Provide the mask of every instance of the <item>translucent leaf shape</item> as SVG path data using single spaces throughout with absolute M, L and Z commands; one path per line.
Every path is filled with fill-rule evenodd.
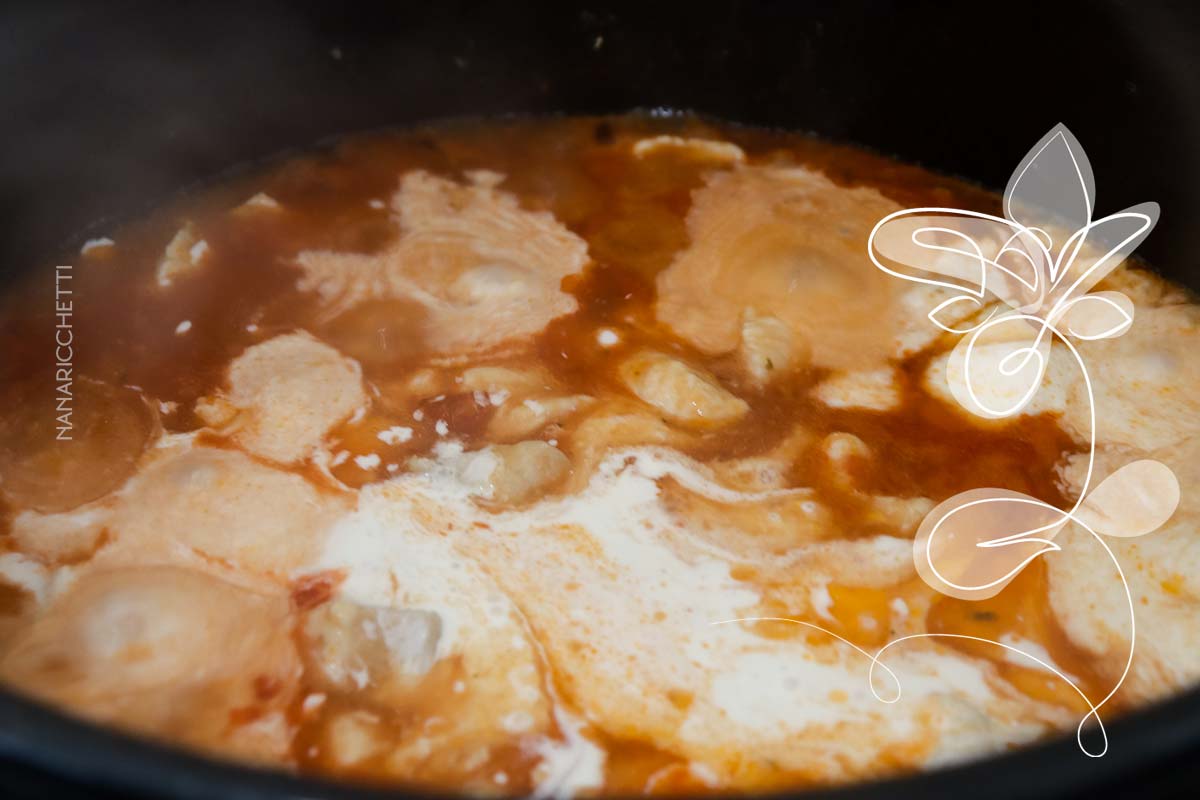
M 877 267 L 891 275 L 915 282 L 947 288 L 982 299 L 989 294 L 1015 308 L 1039 305 L 1049 287 L 1050 253 L 1036 232 L 1024 229 L 1006 219 L 969 211 L 944 208 L 916 208 L 890 214 L 877 224 L 868 241 L 869 255 Z
M 1099 533 L 1112 537 L 1130 538 L 1144 535 L 1158 529 L 1174 514 L 1180 499 L 1180 488 L 1177 478 L 1169 467 L 1158 461 L 1147 459 L 1131 462 L 1110 475 L 1088 494 L 1076 513 L 1080 521 Z
M 985 600 L 998 593 L 1029 563 L 1043 553 L 1060 550 L 1052 540 L 1069 518 L 1063 511 L 1027 495 L 1006 489 L 972 489 L 958 494 L 935 507 L 924 519 L 914 541 L 914 562 L 919 575 L 933 589 L 943 594 L 966 600 Z
M 1087 226 L 1091 221 L 1095 199 L 1094 178 L 1089 161 L 1082 147 L 1066 126 L 1060 123 L 1053 128 L 1027 153 L 1011 176 L 1004 194 L 1004 212 L 1006 217 L 1028 228 L 1061 227 L 1073 231 Z
M 1132 300 L 1122 293 L 1114 291 L 1103 291 L 1079 297 L 1065 305 L 1055 326 L 1060 331 L 1082 340 L 1093 340 L 1117 337 L 1125 333 L 1134 321 L 1134 306 Z
M 1066 302 L 1085 294 L 1118 266 L 1145 238 L 1156 224 L 1159 214 L 1158 203 L 1146 202 L 1126 209 L 1081 227 L 1070 236 L 1058 252 L 1050 271 L 1051 283 L 1051 297 Z

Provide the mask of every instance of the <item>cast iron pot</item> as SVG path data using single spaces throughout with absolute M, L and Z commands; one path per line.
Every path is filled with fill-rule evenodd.
M 445 117 L 525 113 L 592 113 L 644 108 L 688 109 L 739 122 L 808 130 L 1002 189 L 1012 165 L 1056 122 L 1064 121 L 1087 147 L 1099 186 L 1098 214 L 1154 199 L 1163 207 L 1160 223 L 1140 252 L 1164 275 L 1200 290 L 1200 11 L 1188 4 L 1011 2 L 987 5 L 880 2 L 794 2 L 511 6 L 466 2 L 393 3 L 385 7 L 260 3 L 253 6 L 52 3 L 0 9 L 0 158 L 5 189 L 0 220 L 0 280 L 6 283 L 77 252 L 81 241 L 153 206 L 155 201 L 226 169 L 347 132 Z M 416 797 L 415 792 L 371 790 L 216 762 L 85 724 L 0 690 L 0 797 L 291 798 Z M 1072 736 L 944 771 L 823 793 L 845 798 L 1159 796 L 1193 794 L 1200 776 L 1200 691 L 1110 722 L 1109 754 L 1096 760 L 1080 753 Z

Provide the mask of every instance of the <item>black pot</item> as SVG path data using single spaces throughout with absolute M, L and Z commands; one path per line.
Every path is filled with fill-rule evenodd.
M 0 227 L 0 280 L 9 281 L 77 249 L 93 230 L 145 210 L 150 202 L 227 168 L 345 132 L 449 116 L 542 112 L 600 112 L 659 107 L 687 109 L 742 122 L 809 130 L 1002 189 L 1012 165 L 1056 122 L 1065 122 L 1085 145 L 1096 170 L 1100 215 L 1149 199 L 1162 205 L 1161 221 L 1140 252 L 1167 277 L 1200 290 L 1200 8 L 1188 3 L 1009 3 L 990 5 L 883 2 L 791 2 L 518 6 L 444 1 L 376 8 L 258 3 L 252 7 L 57 3 L 0 10 L 1 157 L 6 185 Z M 85 724 L 0 691 L 0 796 L 240 798 L 415 796 L 399 791 L 381 793 L 206 760 Z M 1081 754 L 1072 737 L 953 769 L 830 793 L 842 797 L 973 797 L 1194 796 L 1200 773 L 1200 691 L 1110 723 L 1110 752 L 1098 760 Z

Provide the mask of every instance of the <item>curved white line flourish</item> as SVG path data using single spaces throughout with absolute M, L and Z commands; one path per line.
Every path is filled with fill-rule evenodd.
M 901 689 L 894 673 L 879 661 L 888 648 L 911 639 L 964 639 L 995 645 L 1035 662 L 1066 682 L 1090 709 L 1077 726 L 1077 743 L 1086 756 L 1101 757 L 1108 751 L 1108 738 L 1098 711 L 1117 694 L 1131 670 L 1136 646 L 1136 616 L 1129 583 L 1111 547 L 1078 513 L 1090 495 L 1096 460 L 1097 426 L 1094 388 L 1086 364 L 1071 338 L 1088 341 L 1122 335 L 1133 323 L 1132 300 L 1116 292 L 1087 293 L 1140 243 L 1157 222 L 1158 204 L 1145 203 L 1093 221 L 1095 190 L 1090 162 L 1074 137 L 1062 124 L 1055 126 L 1024 158 L 1010 179 L 1003 198 L 1003 217 L 955 208 L 927 207 L 898 210 L 877 221 L 867 240 L 867 254 L 878 270 L 897 278 L 955 292 L 927 313 L 928 320 L 944 332 L 964 335 L 960 390 L 950 376 L 952 394 L 972 413 L 989 418 L 1009 418 L 1025 408 L 1042 385 L 1054 342 L 1064 344 L 1081 373 L 1088 406 L 1087 464 L 1077 499 L 1066 511 L 1021 493 L 982 489 L 957 495 L 931 511 L 917 536 L 917 566 L 922 578 L 936 591 L 972 600 L 993 595 L 1038 556 L 1062 550 L 1052 538 L 1070 522 L 1091 533 L 1115 566 L 1126 597 L 1130 620 L 1130 648 L 1120 677 L 1105 697 L 1094 704 L 1068 674 L 1020 648 L 990 639 L 951 633 L 920 633 L 894 639 L 872 654 L 819 625 L 784 617 L 751 617 L 726 621 L 780 620 L 815 628 L 847 644 L 871 659 L 870 690 L 883 703 L 898 701 Z M 1003 560 L 991 562 L 985 583 L 957 584 L 938 569 L 932 544 L 952 514 L 989 503 L 1023 504 L 1050 511 L 1049 519 L 1022 526 L 999 516 L 1001 528 L 1026 528 L 981 541 L 967 537 L 971 550 L 957 550 L 973 570 L 982 554 L 1019 543 L 1041 546 L 1010 568 Z M 1017 385 L 1017 400 L 992 409 L 978 393 L 971 360 L 982 337 L 999 325 L 1029 324 L 1029 340 L 998 339 L 1013 348 L 992 365 L 996 374 L 1011 379 L 1028 375 L 1028 386 Z M 965 301 L 979 313 L 993 300 L 1001 301 L 980 321 L 945 325 L 938 316 L 948 308 Z M 884 668 L 898 687 L 895 699 L 880 698 L 873 684 L 876 666 Z M 1104 743 L 1098 752 L 1089 751 L 1083 740 L 1083 727 L 1094 718 Z M 1050 231 L 1065 220 L 1075 228 L 1056 250 Z M 1083 329 L 1076 328 L 1067 314 L 1078 305 L 1082 314 Z M 1026 214 L 1045 215 L 1046 228 L 1029 224 Z M 972 232 L 1000 245 L 984 247 L 972 237 Z M 967 500 L 963 496 L 991 491 L 998 494 Z M 950 538 L 945 553 L 961 544 Z M 918 256 L 923 250 L 931 257 L 923 264 Z M 1165 508 L 1168 501 L 1156 496 L 1153 500 Z M 898 266 L 915 268 L 916 272 L 900 272 Z M 1090 237 L 1099 245 L 1086 249 Z M 1012 311 L 999 314 L 1002 303 Z M 1007 258 L 1019 272 L 1002 263 Z M 981 532 L 994 527 L 991 519 Z M 956 220 L 964 229 L 949 226 Z
M 821 625 L 788 617 L 740 617 L 710 624 L 764 621 L 788 622 L 817 630 L 845 644 L 869 659 L 868 686 L 874 698 L 887 705 L 897 702 L 903 693 L 899 678 L 881 659 L 894 645 L 917 639 L 967 640 L 996 646 L 1037 664 L 1065 682 L 1089 707 L 1076 729 L 1076 741 L 1083 754 L 1096 759 L 1107 754 L 1109 742 L 1099 711 L 1119 692 L 1131 670 L 1136 648 L 1136 615 L 1129 584 L 1114 551 L 1080 513 L 1090 496 L 1096 463 L 1097 425 L 1094 387 L 1085 362 L 1072 339 L 1089 341 L 1122 335 L 1133 324 L 1132 301 L 1120 292 L 1088 292 L 1127 257 L 1157 223 L 1158 204 L 1145 203 L 1093 221 L 1095 190 L 1090 162 L 1074 137 L 1062 124 L 1055 126 L 1023 159 L 1010 179 L 1003 198 L 1003 217 L 962 209 L 935 207 L 902 209 L 878 220 L 867 239 L 867 253 L 874 266 L 888 275 L 954 293 L 926 314 L 930 322 L 945 333 L 961 335 L 962 384 L 949 375 L 952 395 L 971 413 L 994 419 L 1011 417 L 1026 407 L 1043 384 L 1053 345 L 1061 341 L 1080 370 L 1088 406 L 1087 461 L 1077 498 L 1068 510 L 1009 490 L 979 489 L 961 493 L 932 509 L 915 538 L 914 557 L 921 578 L 937 592 L 965 599 L 990 598 L 1039 555 L 1063 550 L 1052 539 L 1069 522 L 1086 531 L 1102 547 L 1115 568 L 1125 595 L 1130 622 L 1129 647 L 1122 673 L 1104 697 L 1094 703 L 1070 675 L 1035 655 L 1000 641 L 957 633 L 916 633 L 891 640 L 872 653 Z M 935 563 L 934 541 L 952 515 L 990 502 L 1046 509 L 1049 518 L 1018 524 L 1011 518 L 986 519 L 965 535 L 966 550 L 952 532 L 943 552 L 955 552 L 967 570 L 987 573 L 980 583 L 965 585 L 950 579 Z M 1018 341 L 1002 336 L 995 342 L 1013 347 L 991 366 L 1000 377 L 1029 379 L 1028 386 L 1017 385 L 1018 400 L 991 409 L 977 391 L 971 360 L 983 336 L 998 326 L 1012 323 L 1031 326 Z M 1154 462 L 1174 485 L 1174 493 L 1136 493 L 1143 506 L 1150 505 L 1152 525 L 1137 525 L 1133 531 L 1105 527 L 1106 535 L 1137 536 L 1155 529 L 1170 517 L 1178 502 L 1178 485 L 1167 466 Z M 988 554 L 1016 544 L 1040 546 L 1011 567 L 1005 559 L 979 561 Z M 938 318 L 946 309 L 964 302 L 985 317 L 976 323 L 966 314 L 950 325 Z M 1096 489 L 1099 496 L 1109 484 L 1128 488 L 1132 464 L 1117 470 Z M 897 689 L 893 698 L 882 697 L 875 687 L 876 668 L 883 669 Z M 1103 744 L 1094 752 L 1083 741 L 1084 727 L 1094 719 Z M 1065 219 L 1075 228 L 1056 250 L 1052 234 Z M 1029 224 L 1026 214 L 1045 215 L 1046 226 Z M 993 528 L 1003 534 L 981 540 Z

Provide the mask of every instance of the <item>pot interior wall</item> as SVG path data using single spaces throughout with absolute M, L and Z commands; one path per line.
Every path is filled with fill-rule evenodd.
M 1084 144 L 1097 170 L 1100 213 L 1152 198 L 1164 208 L 1161 222 L 1141 253 L 1170 276 L 1200 285 L 1194 258 L 1200 232 L 1200 157 L 1191 145 L 1200 139 L 1200 10 L 1126 2 L 1010 3 L 985 10 L 975 4 L 871 2 L 783 2 L 621 5 L 544 3 L 524 6 L 456 1 L 378 6 L 259 4 L 33 4 L 0 12 L 0 62 L 5 118 L 0 125 L 0 151 L 7 183 L 0 226 L 5 276 L 72 252 L 79 239 L 185 185 L 237 164 L 348 131 L 447 116 L 532 112 L 620 111 L 633 107 L 690 109 L 738 121 L 809 130 L 1002 188 L 1013 165 L 1052 124 L 1065 121 Z

